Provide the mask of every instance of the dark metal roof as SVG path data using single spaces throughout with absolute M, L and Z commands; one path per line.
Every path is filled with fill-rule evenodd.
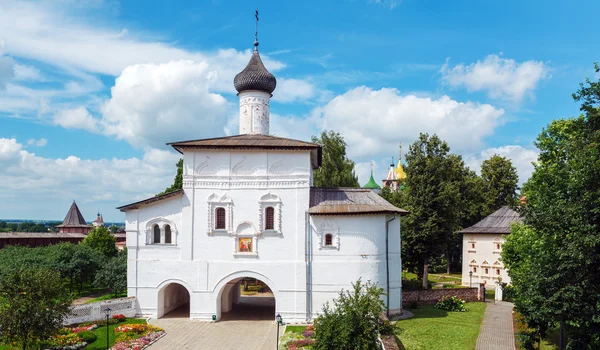
M 310 189 L 310 207 L 308 211 L 311 215 L 349 215 L 372 214 L 393 214 L 408 215 L 408 211 L 395 207 L 380 196 L 369 189 L 355 188 L 313 188 Z
M 266 135 L 256 134 L 245 134 L 225 137 L 184 141 L 167 143 L 182 154 L 184 149 L 225 149 L 248 150 L 311 150 L 311 160 L 314 168 L 318 168 L 321 164 L 322 158 L 322 147 L 318 144 L 297 140 Z
M 123 212 L 133 209 L 138 209 L 139 207 L 155 203 L 156 202 L 178 196 L 183 194 L 185 190 L 181 189 L 176 191 L 161 195 L 153 197 L 140 201 L 122 206 L 115 208 Z
M 251 90 L 255 90 L 267 92 L 271 94 L 276 88 L 276 79 L 264 66 L 256 47 L 246 67 L 234 77 L 234 83 L 235 89 L 239 92 Z M 258 46 L 257 41 L 254 46 Z
M 504 206 L 472 226 L 464 229 L 458 232 L 464 234 L 483 234 L 487 233 L 492 234 L 510 234 L 510 225 L 514 222 L 522 222 L 523 220 L 519 213 L 511 209 L 507 206 Z
M 81 213 L 78 207 L 74 200 L 62 224 L 56 227 L 90 227 L 86 222 Z

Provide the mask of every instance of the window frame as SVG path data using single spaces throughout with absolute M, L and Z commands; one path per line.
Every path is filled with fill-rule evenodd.
M 282 202 L 279 196 L 273 193 L 269 192 L 259 198 L 258 205 L 258 220 L 259 234 L 280 235 L 282 234 Z M 268 229 L 266 223 L 267 216 L 266 213 L 266 208 L 273 207 L 273 225 L 272 229 Z
M 227 226 L 227 221 L 226 223 L 227 215 L 227 210 L 223 207 L 218 206 L 214 210 L 214 229 L 215 231 L 220 230 L 226 230 Z
M 157 217 L 146 222 L 145 231 L 146 240 L 145 241 L 145 245 L 152 246 L 160 245 L 161 246 L 177 246 L 178 240 L 178 231 L 176 226 L 174 222 L 170 220 L 163 217 Z M 167 227 L 169 228 L 171 236 L 170 243 L 166 239 Z M 157 240 L 156 234 L 159 234 L 159 239 Z M 155 230 L 158 229 L 158 232 Z
M 340 250 L 340 230 L 338 225 L 333 219 L 327 218 L 321 223 L 317 232 L 319 237 L 319 250 Z M 331 235 L 331 244 L 327 246 L 327 235 Z
M 272 206 L 267 206 L 265 209 L 264 231 L 273 231 L 275 228 L 275 208 Z
M 233 234 L 233 202 L 231 198 L 228 194 L 217 195 L 215 192 L 208 197 L 207 202 L 208 215 L 207 216 L 207 235 L 220 234 Z M 225 224 L 224 228 L 216 228 L 222 226 L 217 226 L 217 209 L 222 207 L 225 211 Z
M 171 228 L 169 224 L 166 224 L 164 227 L 164 244 L 172 244 L 172 236 L 173 236 Z
M 326 233 L 325 236 L 325 240 L 324 245 L 327 246 L 332 246 L 333 244 L 333 234 L 331 233 Z

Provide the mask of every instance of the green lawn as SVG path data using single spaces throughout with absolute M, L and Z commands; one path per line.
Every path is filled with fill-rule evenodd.
M 402 344 L 404 349 L 409 350 L 433 349 L 462 350 L 474 349 L 479 332 L 485 309 L 485 303 L 476 302 L 474 303 L 467 303 L 468 312 L 449 312 L 437 309 L 432 306 L 424 306 L 418 309 L 411 309 L 415 316 L 411 319 L 399 321 L 395 324 L 397 328 L 395 332 Z
M 86 347 L 85 346 L 85 350 L 103 350 L 107 348 L 107 337 L 106 326 L 97 328 L 93 332 L 97 335 L 97 340 L 91 344 Z M 147 320 L 143 319 L 126 319 L 124 322 L 112 325 L 109 325 L 109 345 L 112 346 L 114 342 L 116 336 L 114 330 L 117 326 L 124 324 L 145 324 Z
M 302 333 L 308 327 L 306 326 L 286 326 L 285 331 L 285 333 Z
M 93 299 L 86 301 L 85 304 L 93 303 L 95 302 L 113 299 L 118 298 L 127 297 L 127 293 L 126 291 L 115 295 L 113 294 L 109 292 L 110 293 L 105 294 Z

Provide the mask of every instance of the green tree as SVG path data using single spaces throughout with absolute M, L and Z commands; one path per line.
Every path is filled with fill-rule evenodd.
M 8 223 L 7 226 L 8 231 L 11 232 L 16 232 L 17 230 L 18 225 L 14 223 Z
M 117 255 L 118 251 L 115 245 L 116 241 L 116 237 L 111 233 L 110 233 L 106 227 L 102 226 L 97 226 L 99 227 L 94 227 L 81 243 L 82 245 L 86 245 L 98 251 L 106 257 L 113 257 Z
M 600 162 L 600 81 L 594 83 L 588 79 L 573 96 L 576 101 L 581 101 L 583 115 L 577 118 L 564 119 L 551 122 L 537 138 L 536 145 L 540 151 L 532 176 L 522 188 L 527 201 L 523 209 L 526 224 L 531 228 L 528 238 L 537 254 L 529 254 L 515 247 L 502 254 L 512 277 L 515 273 L 515 306 L 523 315 L 528 324 L 538 327 L 543 334 L 546 325 L 557 322 L 563 326 L 569 336 L 568 347 L 574 349 L 600 349 L 600 248 Z M 529 266 L 540 266 L 527 280 L 520 278 L 520 272 Z M 517 231 L 508 237 L 516 242 L 524 235 Z M 596 73 L 600 72 L 596 64 Z
M 333 309 L 328 302 L 324 305 L 321 315 L 314 321 L 315 335 L 315 341 L 313 348 L 317 350 L 342 349 L 379 349 L 378 342 L 378 333 L 385 334 L 389 332 L 381 316 L 386 310 L 385 305 L 381 298 L 384 294 L 383 289 L 369 282 L 363 284 L 360 279 L 356 283 L 352 283 L 353 291 L 342 291 L 337 299 L 333 300 Z
M 2 230 L 6 228 L 7 227 L 7 223 L 4 221 L 0 221 L 0 230 Z
M 488 213 L 495 211 L 506 205 L 513 206 L 516 204 L 516 199 L 518 187 L 518 176 L 516 168 L 512 164 L 510 159 L 495 154 L 491 157 L 483 162 L 481 166 L 481 176 L 485 184 L 485 188 L 488 205 Z
M 312 137 L 312 142 L 322 146 L 322 164 L 320 168 L 315 171 L 313 183 L 315 187 L 359 187 L 358 179 L 354 172 L 354 162 L 346 156 L 346 144 L 341 134 L 331 131 L 323 131 L 319 137 L 315 136 Z
M 111 225 L 109 228 L 109 231 L 114 234 L 115 233 L 117 233 L 119 229 L 119 227 L 115 225 Z
M 458 161 L 463 162 L 457 156 L 451 155 L 449 146 L 436 135 L 420 134 L 419 139 L 412 144 L 406 156 L 407 166 L 406 188 L 408 199 L 408 205 L 404 208 L 410 211 L 410 215 L 404 218 L 402 236 L 403 246 L 408 248 L 402 252 L 419 268 L 417 272 L 423 280 L 423 288 L 427 288 L 430 258 L 447 253 L 446 239 L 456 228 L 456 223 L 458 219 L 457 207 L 460 202 L 460 188 L 456 181 L 455 169 Z
M 122 251 L 115 257 L 109 260 L 96 275 L 96 278 L 94 284 L 98 287 L 102 288 L 103 287 L 109 288 L 115 296 L 126 290 L 127 286 L 127 251 Z
M 178 162 L 176 163 L 177 171 L 174 180 L 173 184 L 169 187 L 168 187 L 162 192 L 156 195 L 161 195 L 169 193 L 174 192 L 183 188 L 183 158 L 180 158 Z
M 0 340 L 5 343 L 18 342 L 23 350 L 27 349 L 28 345 L 45 339 L 56 334 L 61 327 L 64 319 L 69 313 L 72 299 L 68 293 L 64 293 L 63 282 L 58 273 L 51 270 L 26 268 L 11 273 L 0 279 Z

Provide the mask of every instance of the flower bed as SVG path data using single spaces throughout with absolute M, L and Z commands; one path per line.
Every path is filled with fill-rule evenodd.
M 312 325 L 302 329 L 296 329 L 297 327 L 292 326 L 287 329 L 280 339 L 279 349 L 285 350 L 289 350 L 310 349 L 314 341 L 314 330 Z
M 116 344 L 110 349 L 117 350 L 139 350 L 144 348 L 164 335 L 165 333 L 161 328 L 147 324 L 125 324 L 115 328 L 115 333 L 117 333 Z

